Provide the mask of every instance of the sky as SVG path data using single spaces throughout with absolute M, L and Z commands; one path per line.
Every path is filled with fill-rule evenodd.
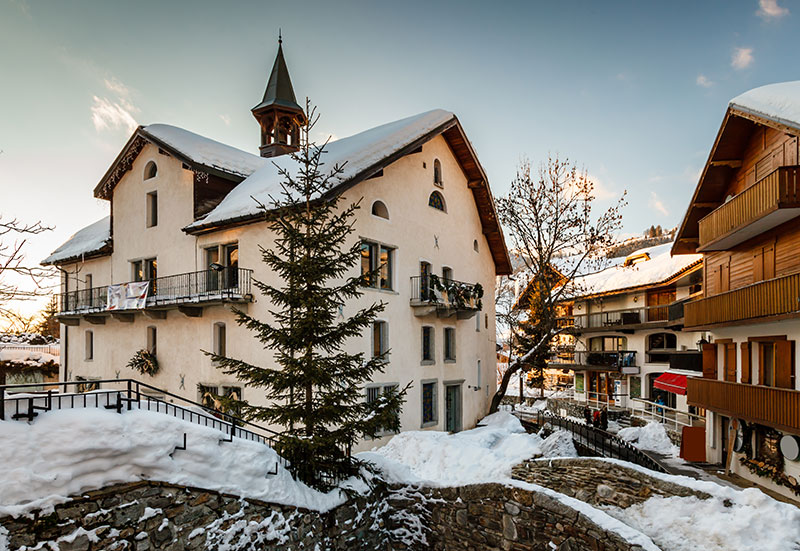
M 28 222 L 38 220 L 56 228 L 26 243 L 27 262 L 36 264 L 76 231 L 106 215 L 109 206 L 91 193 L 137 125 L 159 122 L 176 125 L 257 154 L 259 129 L 249 110 L 261 100 L 282 29 L 285 55 L 298 100 L 308 96 L 320 111 L 319 136 L 341 137 L 430 109 L 443 108 L 456 112 L 479 156 L 496 196 L 506 193 L 521 158 L 538 165 L 554 153 L 576 162 L 595 181 L 598 206 L 610 206 L 625 190 L 624 234 L 637 235 L 654 223 L 670 228 L 680 223 L 730 99 L 756 86 L 798 78 L 795 44 L 800 3 L 783 0 L 660 2 L 462 2 L 424 1 L 385 2 L 145 1 L 136 2 L 0 0 L 0 216 Z

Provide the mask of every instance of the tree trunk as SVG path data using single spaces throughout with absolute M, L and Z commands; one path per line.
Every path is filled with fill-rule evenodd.
M 491 414 L 497 412 L 501 402 L 506 393 L 511 377 L 520 369 L 521 364 L 517 361 L 507 367 L 508 368 L 501 379 L 500 385 L 492 399 L 488 413 Z

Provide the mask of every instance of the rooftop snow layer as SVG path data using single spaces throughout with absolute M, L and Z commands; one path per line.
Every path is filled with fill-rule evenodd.
M 638 250 L 628 256 L 633 256 L 646 253 L 650 256 L 650 260 L 645 260 L 626 267 L 622 263 L 592 274 L 575 278 L 575 285 L 582 295 L 590 295 L 611 292 L 646 285 L 659 283 L 668 279 L 702 259 L 702 254 L 681 255 L 671 256 L 672 242 Z
M 261 157 L 174 126 L 163 124 L 152 124 L 142 128 L 146 133 L 172 147 L 184 155 L 193 162 L 225 172 L 247 177 L 266 164 L 268 160 Z
M 338 177 L 339 183 L 345 182 L 433 130 L 453 119 L 455 114 L 442 110 L 433 110 L 370 129 L 350 137 L 339 139 L 328 144 L 322 157 L 321 172 L 327 172 L 336 165 L 343 166 L 343 171 Z M 205 217 L 191 224 L 188 228 L 204 226 L 208 224 L 259 214 L 259 206 L 255 199 L 265 204 L 271 204 L 270 196 L 276 197 L 280 194 L 283 178 L 280 174 L 279 167 L 287 168 L 292 174 L 297 172 L 296 163 L 287 155 L 272 160 L 246 179 L 231 191 L 220 204 Z
M 732 99 L 729 104 L 730 107 L 782 124 L 796 128 L 800 128 L 800 81 L 790 81 L 766 85 L 750 90 Z
M 41 264 L 54 264 L 66 260 L 78 257 L 96 252 L 102 249 L 110 240 L 110 216 L 107 216 L 102 219 L 78 231 L 67 241 L 53 252 L 50 256 L 43 260 Z

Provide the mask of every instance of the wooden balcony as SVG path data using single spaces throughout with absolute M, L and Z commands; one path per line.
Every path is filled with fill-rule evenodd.
M 800 215 L 800 166 L 788 166 L 777 169 L 714 210 L 699 221 L 699 244 L 698 251 L 716 251 L 728 249 Z
M 704 408 L 727 416 L 773 427 L 779 430 L 800 434 L 800 391 L 698 378 L 688 378 L 687 383 L 687 398 L 690 405 Z
M 729 324 L 735 324 L 755 320 L 767 321 L 774 316 L 787 316 L 800 312 L 800 274 L 793 274 L 781 277 L 752 284 L 741 288 L 687 303 L 685 307 L 685 328 L 695 328 Z
M 569 353 L 555 355 L 548 363 L 548 367 L 555 368 L 566 368 L 593 371 L 608 371 L 628 373 L 639 373 L 639 368 L 636 361 L 636 351 L 621 350 L 617 351 L 590 351 L 582 350 Z
M 661 327 L 666 327 L 670 324 L 670 305 L 659 305 L 657 306 L 646 306 L 598 312 L 592 312 L 588 314 L 577 314 L 573 316 L 574 332 L 578 334 L 609 331 L 631 332 L 638 329 Z

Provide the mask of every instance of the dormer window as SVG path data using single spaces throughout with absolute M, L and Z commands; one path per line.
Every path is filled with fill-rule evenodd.
M 434 185 L 439 187 L 443 187 L 442 170 L 440 161 L 436 158 L 434 161 Z
M 149 161 L 145 167 L 144 172 L 144 180 L 148 180 L 154 178 L 157 174 L 157 164 L 153 161 Z
M 645 253 L 633 254 L 628 256 L 625 260 L 623 266 L 627 267 L 635 265 L 641 262 L 647 261 L 651 259 L 649 253 Z
M 435 191 L 430 194 L 428 205 L 432 207 L 443 212 L 446 212 L 446 207 L 443 195 L 439 191 Z

